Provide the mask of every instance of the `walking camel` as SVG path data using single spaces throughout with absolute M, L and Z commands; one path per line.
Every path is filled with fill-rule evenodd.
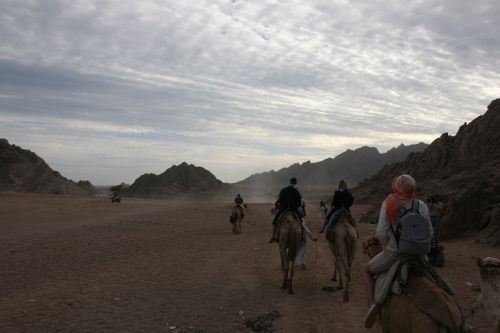
M 231 216 L 231 220 L 233 225 L 232 230 L 233 234 L 241 234 L 241 223 L 244 218 L 244 208 L 240 205 L 235 205 L 232 210 Z
M 343 289 L 343 301 L 344 303 L 349 301 L 349 289 L 351 278 L 351 273 L 353 261 L 357 245 L 357 233 L 355 227 L 350 224 L 348 218 L 347 214 L 343 214 L 339 219 L 339 220 L 333 228 L 329 228 L 326 232 L 326 238 L 335 259 L 334 274 L 334 279 L 337 271 L 338 272 L 339 278 L 337 289 Z M 342 273 L 344 273 L 346 278 L 346 283 L 344 289 Z
M 295 213 L 290 210 L 286 210 L 282 215 L 278 222 L 280 227 L 279 236 L 279 248 L 281 261 L 281 265 L 283 273 L 283 280 L 282 289 L 286 289 L 288 286 L 288 294 L 294 294 L 292 282 L 294 272 L 294 266 L 297 253 L 300 245 L 302 234 L 302 229 L 299 218 Z

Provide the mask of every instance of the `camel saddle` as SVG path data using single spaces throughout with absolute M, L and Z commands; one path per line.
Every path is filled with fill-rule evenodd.
M 390 295 L 397 296 L 403 294 L 407 296 L 410 300 L 419 310 L 448 328 L 452 332 L 460 332 L 461 328 L 456 324 L 463 322 L 462 312 L 459 306 L 451 296 L 454 292 L 445 280 L 440 277 L 439 275 L 425 259 L 422 259 L 425 274 L 409 279 L 409 264 L 403 259 L 394 263 L 388 271 L 378 274 L 375 281 L 375 303 L 381 305 L 390 302 Z

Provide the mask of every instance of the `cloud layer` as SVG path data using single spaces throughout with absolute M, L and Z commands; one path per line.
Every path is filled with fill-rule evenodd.
M 477 3 L 466 1 L 319 1 L 200 1 L 182 4 L 177 1 L 43 1 L 18 0 L 0 2 L 0 136 L 38 153 L 52 166 L 73 179 L 86 178 L 97 184 L 130 182 L 144 172 L 161 172 L 171 165 L 185 161 L 206 167 L 223 181 L 236 181 L 256 172 L 277 169 L 297 161 L 319 160 L 362 145 L 376 146 L 383 151 L 400 143 L 430 142 L 443 132 L 454 133 L 459 125 L 481 114 L 490 100 L 500 96 L 500 41 L 496 22 L 500 14 L 500 4 L 494 0 Z

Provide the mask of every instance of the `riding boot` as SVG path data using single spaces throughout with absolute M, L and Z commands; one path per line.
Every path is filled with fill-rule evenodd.
M 364 320 L 364 324 L 365 328 L 369 328 L 373 327 L 374 324 L 377 316 L 380 310 L 380 306 L 376 304 L 372 304 L 369 309 L 366 315 Z

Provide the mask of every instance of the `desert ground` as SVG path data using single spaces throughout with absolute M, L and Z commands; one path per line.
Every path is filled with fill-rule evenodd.
M 277 244 L 268 244 L 271 227 L 270 204 L 249 203 L 241 235 L 233 235 L 228 220 L 232 205 L 229 201 L 224 203 L 134 199 L 124 198 L 121 204 L 112 204 L 108 198 L 15 194 L 0 194 L 0 332 L 253 332 L 244 322 L 269 326 L 260 331 L 291 332 L 364 332 L 363 319 L 367 308 L 363 283 L 362 269 L 368 258 L 361 253 L 359 243 L 354 265 L 350 302 L 343 305 L 341 292 L 328 293 L 321 290 L 323 286 L 335 286 L 330 280 L 333 270 L 333 257 L 323 236 L 318 234 L 317 259 L 315 243 L 308 241 L 307 270 L 296 270 L 294 281 L 295 294 L 291 295 L 280 289 L 282 279 Z M 447 252 L 445 267 L 438 269 L 456 290 L 456 298 L 466 314 L 474 306 L 478 293 L 467 286 L 466 281 L 478 286 L 479 278 L 475 263 L 475 257 L 499 256 L 499 249 L 478 244 L 474 238 L 443 242 Z M 476 332 L 493 332 L 493 326 L 485 317 L 484 312 L 478 311 L 469 322 Z M 309 203 L 307 220 L 314 231 L 318 231 L 322 222 L 318 203 Z M 374 233 L 375 225 L 359 225 L 361 238 Z M 355 215 L 362 214 L 367 207 L 354 206 Z

